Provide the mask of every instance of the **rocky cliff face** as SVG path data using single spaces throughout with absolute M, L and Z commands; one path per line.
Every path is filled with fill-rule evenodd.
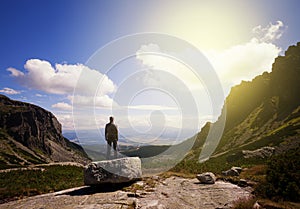
M 61 125 L 52 113 L 32 104 L 12 100 L 5 96 L 0 95 L 0 134 L 1 132 L 0 140 L 2 141 L 0 163 L 9 164 L 27 164 L 39 162 L 66 161 L 76 161 L 83 162 L 87 160 L 87 157 L 83 150 L 80 146 L 70 142 L 62 136 Z
M 245 159 L 244 153 L 248 153 L 247 151 L 255 152 L 266 146 L 275 148 L 275 154 L 279 152 L 285 151 L 300 145 L 300 99 L 299 95 L 300 83 L 300 43 L 289 47 L 284 56 L 279 56 L 273 64 L 271 73 L 266 72 L 258 76 L 251 81 L 244 82 L 232 88 L 230 93 L 226 99 L 222 114 L 226 114 L 225 130 L 221 139 L 216 149 L 207 164 L 210 164 L 212 169 L 229 167 L 233 165 L 247 165 L 264 163 L 266 159 L 256 158 L 249 158 Z M 206 124 L 202 129 L 200 133 L 196 135 L 196 140 L 193 148 L 176 170 L 181 170 L 186 164 L 193 165 L 197 162 L 208 132 L 210 126 L 219 126 L 219 120 L 212 124 Z M 193 170 L 201 168 L 194 167 Z
M 242 82 L 239 86 L 233 87 L 226 101 L 226 124 L 224 134 L 216 152 L 221 152 L 253 142 L 253 148 L 258 148 L 268 145 L 274 146 L 278 145 L 283 141 L 292 136 L 299 136 L 299 130 L 300 100 L 299 96 L 300 82 L 300 42 L 295 46 L 290 46 L 283 56 L 277 57 L 272 67 L 272 72 L 263 74 L 257 77 L 250 82 Z M 254 143 L 260 141 L 265 143 Z

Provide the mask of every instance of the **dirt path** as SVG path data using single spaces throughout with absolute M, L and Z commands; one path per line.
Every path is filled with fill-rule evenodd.
M 134 193 L 122 191 L 120 188 L 112 188 L 108 186 L 95 188 L 96 187 L 81 187 L 48 194 L 31 197 L 24 199 L 10 202 L 0 205 L 0 208 L 15 209 L 21 208 L 24 209 L 39 209 L 37 208 L 52 209 L 61 208 L 68 209 L 75 208 L 79 209 L 83 208 L 122 209 L 128 208 L 147 209 L 191 209 L 202 208 L 200 209 L 230 208 L 233 201 L 239 198 L 247 197 L 251 195 L 249 190 L 222 181 L 218 181 L 212 185 L 199 184 L 197 179 L 188 179 L 177 177 L 171 177 L 164 180 L 156 177 L 152 179 L 156 184 L 154 188 L 145 187 L 146 181 L 136 182 L 135 187 L 141 188 Z

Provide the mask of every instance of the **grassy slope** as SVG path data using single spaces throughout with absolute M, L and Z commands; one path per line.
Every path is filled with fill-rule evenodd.
M 0 154 L 0 169 L 4 169 L 23 166 L 31 164 L 35 164 L 46 163 L 41 156 L 32 153 L 30 150 L 14 140 L 2 130 L 0 128 L 0 141 L 1 145 Z
M 233 166 L 242 166 L 246 167 L 266 163 L 267 159 L 259 158 L 251 158 L 247 159 L 243 158 L 242 150 L 254 150 L 266 146 L 276 147 L 278 151 L 283 152 L 291 148 L 299 146 L 300 142 L 300 101 L 298 89 L 300 89 L 300 43 L 296 46 L 291 46 L 287 51 L 283 57 L 278 57 L 275 62 L 271 73 L 265 73 L 257 77 L 250 82 L 242 82 L 239 86 L 233 87 L 226 101 L 226 123 L 224 132 L 220 142 L 215 151 L 209 160 L 202 164 L 198 163 L 198 159 L 209 128 L 209 124 L 201 130 L 196 139 L 195 145 L 182 162 L 177 165 L 172 171 L 190 173 L 197 173 L 205 171 L 212 171 L 218 173 Z
M 219 173 L 223 170 L 229 169 L 232 166 L 238 166 L 247 167 L 266 163 L 268 159 L 258 158 L 251 158 L 247 159 L 243 158 L 242 150 L 254 150 L 266 146 L 278 147 L 278 150 L 287 150 L 289 146 L 299 146 L 300 140 L 299 141 L 300 129 L 300 112 L 298 108 L 284 120 L 275 125 L 271 122 L 261 129 L 265 129 L 254 137 L 246 137 L 242 138 L 242 135 L 248 130 L 251 123 L 243 123 L 239 127 L 224 134 L 221 144 L 216 150 L 213 156 L 209 160 L 204 163 L 200 164 L 198 158 L 201 151 L 201 146 L 195 146 L 188 154 L 184 160 L 171 170 L 173 171 L 180 172 L 197 173 L 207 171 L 211 171 Z M 197 138 L 198 143 L 202 144 L 206 135 L 202 133 L 203 136 Z M 239 140 L 243 142 L 242 144 Z
M 83 180 L 83 168 L 74 166 L 59 166 L 51 166 L 39 167 L 45 170 L 24 170 L 26 171 L 17 170 L 8 172 L 0 173 L 0 203 L 10 200 L 15 199 L 22 197 L 52 192 L 70 188 L 84 185 Z

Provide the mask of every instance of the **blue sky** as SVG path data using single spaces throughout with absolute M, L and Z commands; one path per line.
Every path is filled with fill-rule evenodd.
M 272 62 L 277 55 L 283 53 L 289 45 L 296 44 L 300 39 L 299 12 L 300 2 L 296 0 L 270 0 L 186 1 L 120 1 L 46 0 L 2 0 L 0 10 L 0 25 L 1 29 L 0 38 L 0 92 L 12 98 L 36 104 L 54 112 L 66 130 L 74 128 L 72 110 L 72 102 L 77 101 L 80 107 L 86 106 L 82 100 L 86 103 L 97 100 L 98 107 L 96 113 L 100 119 L 95 124 L 100 127 L 107 122 L 107 116 L 112 113 L 106 108 L 115 102 L 113 97 L 128 74 L 153 67 L 164 70 L 192 83 L 191 79 L 180 74 L 181 67 L 167 60 L 158 59 L 150 56 L 138 56 L 138 52 L 164 52 L 162 47 L 154 42 L 145 43 L 137 52 L 137 56 L 117 66 L 104 77 L 104 92 L 100 92 L 96 99 L 85 93 L 89 90 L 89 83 L 80 90 L 80 98 L 71 95 L 78 76 L 78 72 L 82 70 L 94 78 L 102 78 L 106 69 L 93 69 L 88 64 L 89 58 L 99 49 L 114 40 L 130 34 L 146 32 L 154 32 L 172 35 L 187 41 L 200 50 L 208 59 L 214 67 L 222 85 L 226 96 L 232 86 L 238 84 L 242 80 L 249 80 L 265 71 L 270 71 Z M 150 123 L 154 122 L 161 125 L 162 115 L 158 111 L 165 111 L 166 127 L 179 128 L 181 124 L 176 117 L 180 108 L 174 108 L 175 104 L 170 95 L 165 98 L 160 91 L 156 96 L 150 91 L 139 96 L 132 102 L 130 112 L 134 119 L 129 119 L 133 124 L 137 124 L 137 131 L 156 130 Z M 202 84 L 200 81 L 198 92 L 194 92 L 200 103 L 197 117 L 200 121 L 198 129 L 202 126 L 205 121 L 217 117 L 211 115 L 211 104 Z M 83 113 L 76 118 L 87 124 L 90 119 Z M 119 117 L 117 122 L 126 129 L 125 125 Z M 121 70 L 125 68 L 134 70 L 130 71 Z M 83 125 L 82 129 L 89 128 Z

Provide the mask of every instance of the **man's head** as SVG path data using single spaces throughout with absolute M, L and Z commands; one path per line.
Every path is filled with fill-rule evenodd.
M 111 115 L 109 118 L 111 124 L 112 122 L 113 124 L 114 119 Z

